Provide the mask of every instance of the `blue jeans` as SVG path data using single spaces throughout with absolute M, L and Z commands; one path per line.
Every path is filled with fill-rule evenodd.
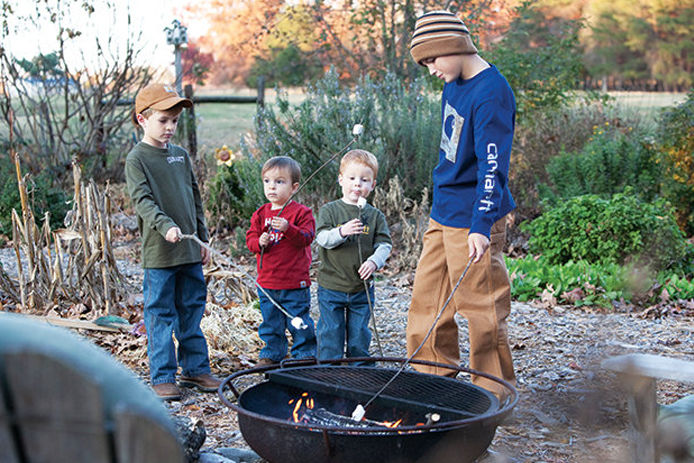
M 366 290 L 354 293 L 348 293 L 329 289 L 319 286 L 318 291 L 318 299 L 320 311 L 320 318 L 318 324 L 318 333 L 319 359 L 323 360 L 347 357 L 368 357 L 371 338 L 371 332 L 368 326 L 370 314 Z M 372 283 L 369 288 L 369 295 L 372 305 L 374 300 L 374 288 Z M 345 352 L 345 337 L 346 339 L 346 355 Z
M 309 314 L 310 304 L 310 292 L 309 288 L 279 290 L 264 289 L 272 298 L 276 302 L 294 317 L 300 317 L 307 326 L 306 330 L 296 329 L 291 325 L 291 320 L 282 313 L 265 295 L 262 291 L 258 290 L 260 308 L 263 320 L 258 330 L 259 337 L 265 344 L 259 354 L 259 358 L 267 358 L 278 363 L 286 356 L 288 349 L 288 341 L 285 333 L 287 329 L 291 332 L 293 342 L 291 350 L 292 357 L 296 359 L 314 358 L 316 354 L 316 340 L 314 323 Z
M 143 290 L 144 294 L 144 319 L 148 337 L 148 353 L 150 368 L 150 377 L 153 385 L 164 383 L 175 383 L 177 367 L 176 351 L 172 337 L 173 332 L 178 342 L 178 357 L 183 375 L 191 377 L 210 372 L 208 350 L 205 338 L 200 327 L 200 322 L 204 313 L 206 300 L 206 287 L 201 264 L 195 263 L 166 268 L 144 268 Z

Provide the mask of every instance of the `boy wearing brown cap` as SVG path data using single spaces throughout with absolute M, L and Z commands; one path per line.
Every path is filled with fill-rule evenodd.
M 416 23 L 410 49 L 413 59 L 445 82 L 442 97 L 442 128 L 438 164 L 433 173 L 433 196 L 431 216 L 415 278 L 407 328 L 408 356 L 421 344 L 470 259 L 472 264 L 451 302 L 456 311 L 468 319 L 470 350 L 470 368 L 516 383 L 507 334 L 507 318 L 510 312 L 510 284 L 502 253 L 505 237 L 505 216 L 516 207 L 507 185 L 511 146 L 515 122 L 515 99 L 509 84 L 496 68 L 480 57 L 463 22 L 449 11 L 434 11 L 420 16 Z M 415 358 L 456 365 L 459 361 L 458 332 L 453 310 L 446 310 Z M 475 375 L 472 381 L 495 392 L 501 392 L 498 383 Z M 454 374 L 451 369 L 417 366 L 420 370 L 436 374 Z
M 151 383 L 158 396 L 167 400 L 180 399 L 181 393 L 176 384 L 176 375 L 178 364 L 183 368 L 179 384 L 210 392 L 218 389 L 220 380 L 211 375 L 207 345 L 199 323 L 205 310 L 206 288 L 202 267 L 209 259 L 208 252 L 192 240 L 181 240 L 180 234 L 196 234 L 203 242 L 208 240 L 201 197 L 188 154 L 183 148 L 170 144 L 183 108 L 192 106 L 192 101 L 180 97 L 172 87 L 157 83 L 145 87 L 136 95 L 133 122 L 145 131 L 142 140 L 127 155 L 125 170 L 128 192 L 134 205 L 142 238 L 142 251 L 144 306 L 143 315 L 148 337 L 148 353 Z M 179 345 L 177 355 L 172 338 L 174 332 Z

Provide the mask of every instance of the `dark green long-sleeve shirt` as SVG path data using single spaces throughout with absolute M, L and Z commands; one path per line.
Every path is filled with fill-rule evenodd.
M 377 209 L 368 204 L 362 209 L 341 200 L 337 200 L 326 204 L 320 208 L 316 228 L 320 262 L 318 274 L 318 281 L 319 285 L 328 289 L 350 293 L 364 290 L 363 282 L 358 275 L 358 270 L 364 260 L 372 259 L 378 268 L 382 266 L 392 246 L 390 233 L 383 213 Z M 365 226 L 364 232 L 360 235 L 352 235 L 340 238 L 326 247 L 322 232 L 330 231 L 358 217 Z M 379 259 L 371 258 L 379 246 L 386 246 L 385 257 Z M 361 256 L 358 254 L 361 245 Z M 327 236 L 326 241 L 332 241 Z
M 196 234 L 203 241 L 207 241 L 208 237 L 201 197 L 188 154 L 183 148 L 173 145 L 163 149 L 141 142 L 131 150 L 126 159 L 125 170 L 128 192 L 134 205 L 138 220 L 138 225 L 142 238 L 142 264 L 144 268 L 164 268 L 201 261 L 200 246 L 192 240 L 182 240 L 177 243 L 168 243 L 164 237 L 170 228 L 178 226 L 183 234 Z

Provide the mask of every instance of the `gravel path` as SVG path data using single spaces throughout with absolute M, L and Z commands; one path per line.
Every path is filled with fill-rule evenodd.
M 608 356 L 626 353 L 649 353 L 694 360 L 694 319 L 690 317 L 669 316 L 657 319 L 641 318 L 637 314 L 613 313 L 565 308 L 546 309 L 523 303 L 514 303 L 508 325 L 518 382 L 520 400 L 511 419 L 499 427 L 490 449 L 493 453 L 486 460 L 497 462 L 630 462 L 628 453 L 626 404 L 615 378 L 599 369 L 600 361 Z M 186 389 L 183 401 L 166 404 L 173 413 L 203 421 L 208 435 L 202 450 L 210 451 L 222 447 L 247 447 L 238 429 L 235 416 L 224 406 L 215 394 L 202 394 Z M 404 357 L 406 351 L 404 335 L 411 288 L 407 285 L 395 286 L 396 278 L 379 280 L 376 293 L 376 319 L 385 356 Z M 84 332 L 97 343 L 117 357 L 145 380 L 147 376 L 145 339 L 128 334 L 108 334 Z M 239 369 L 250 367 L 258 352 L 249 348 L 241 354 L 213 349 L 211 353 L 213 372 L 224 377 Z M 692 392 L 691 386 L 662 380 L 657 386 L 659 403 L 670 403 Z M 7 274 L 16 274 L 13 250 L 0 248 L 0 259 Z M 463 365 L 467 363 L 467 327 L 464 319 L 459 321 Z M 138 284 L 141 273 L 135 264 L 125 261 L 121 270 Z M 245 328 L 250 335 L 257 327 L 250 321 Z M 314 289 L 313 316 L 317 321 L 317 307 Z M 374 342 L 372 352 L 378 353 Z

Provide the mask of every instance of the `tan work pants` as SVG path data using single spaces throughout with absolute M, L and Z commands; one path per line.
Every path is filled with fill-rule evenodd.
M 468 320 L 470 352 L 469 367 L 495 376 L 516 385 L 507 331 L 507 318 L 510 313 L 510 281 L 502 253 L 505 237 L 506 218 L 502 218 L 493 225 L 490 238 L 490 247 L 479 262 L 472 264 L 467 273 L 428 339 L 415 358 L 449 364 L 458 365 L 460 360 L 457 325 L 454 316 L 456 311 Z M 468 262 L 468 230 L 444 226 L 431 219 L 423 240 L 423 248 L 416 272 L 407 327 L 407 347 L 409 356 L 419 347 Z M 473 376 L 473 383 L 497 393 L 502 391 L 501 385 L 483 377 Z M 418 365 L 412 365 L 419 371 L 442 375 L 451 375 L 457 372 L 448 369 Z

